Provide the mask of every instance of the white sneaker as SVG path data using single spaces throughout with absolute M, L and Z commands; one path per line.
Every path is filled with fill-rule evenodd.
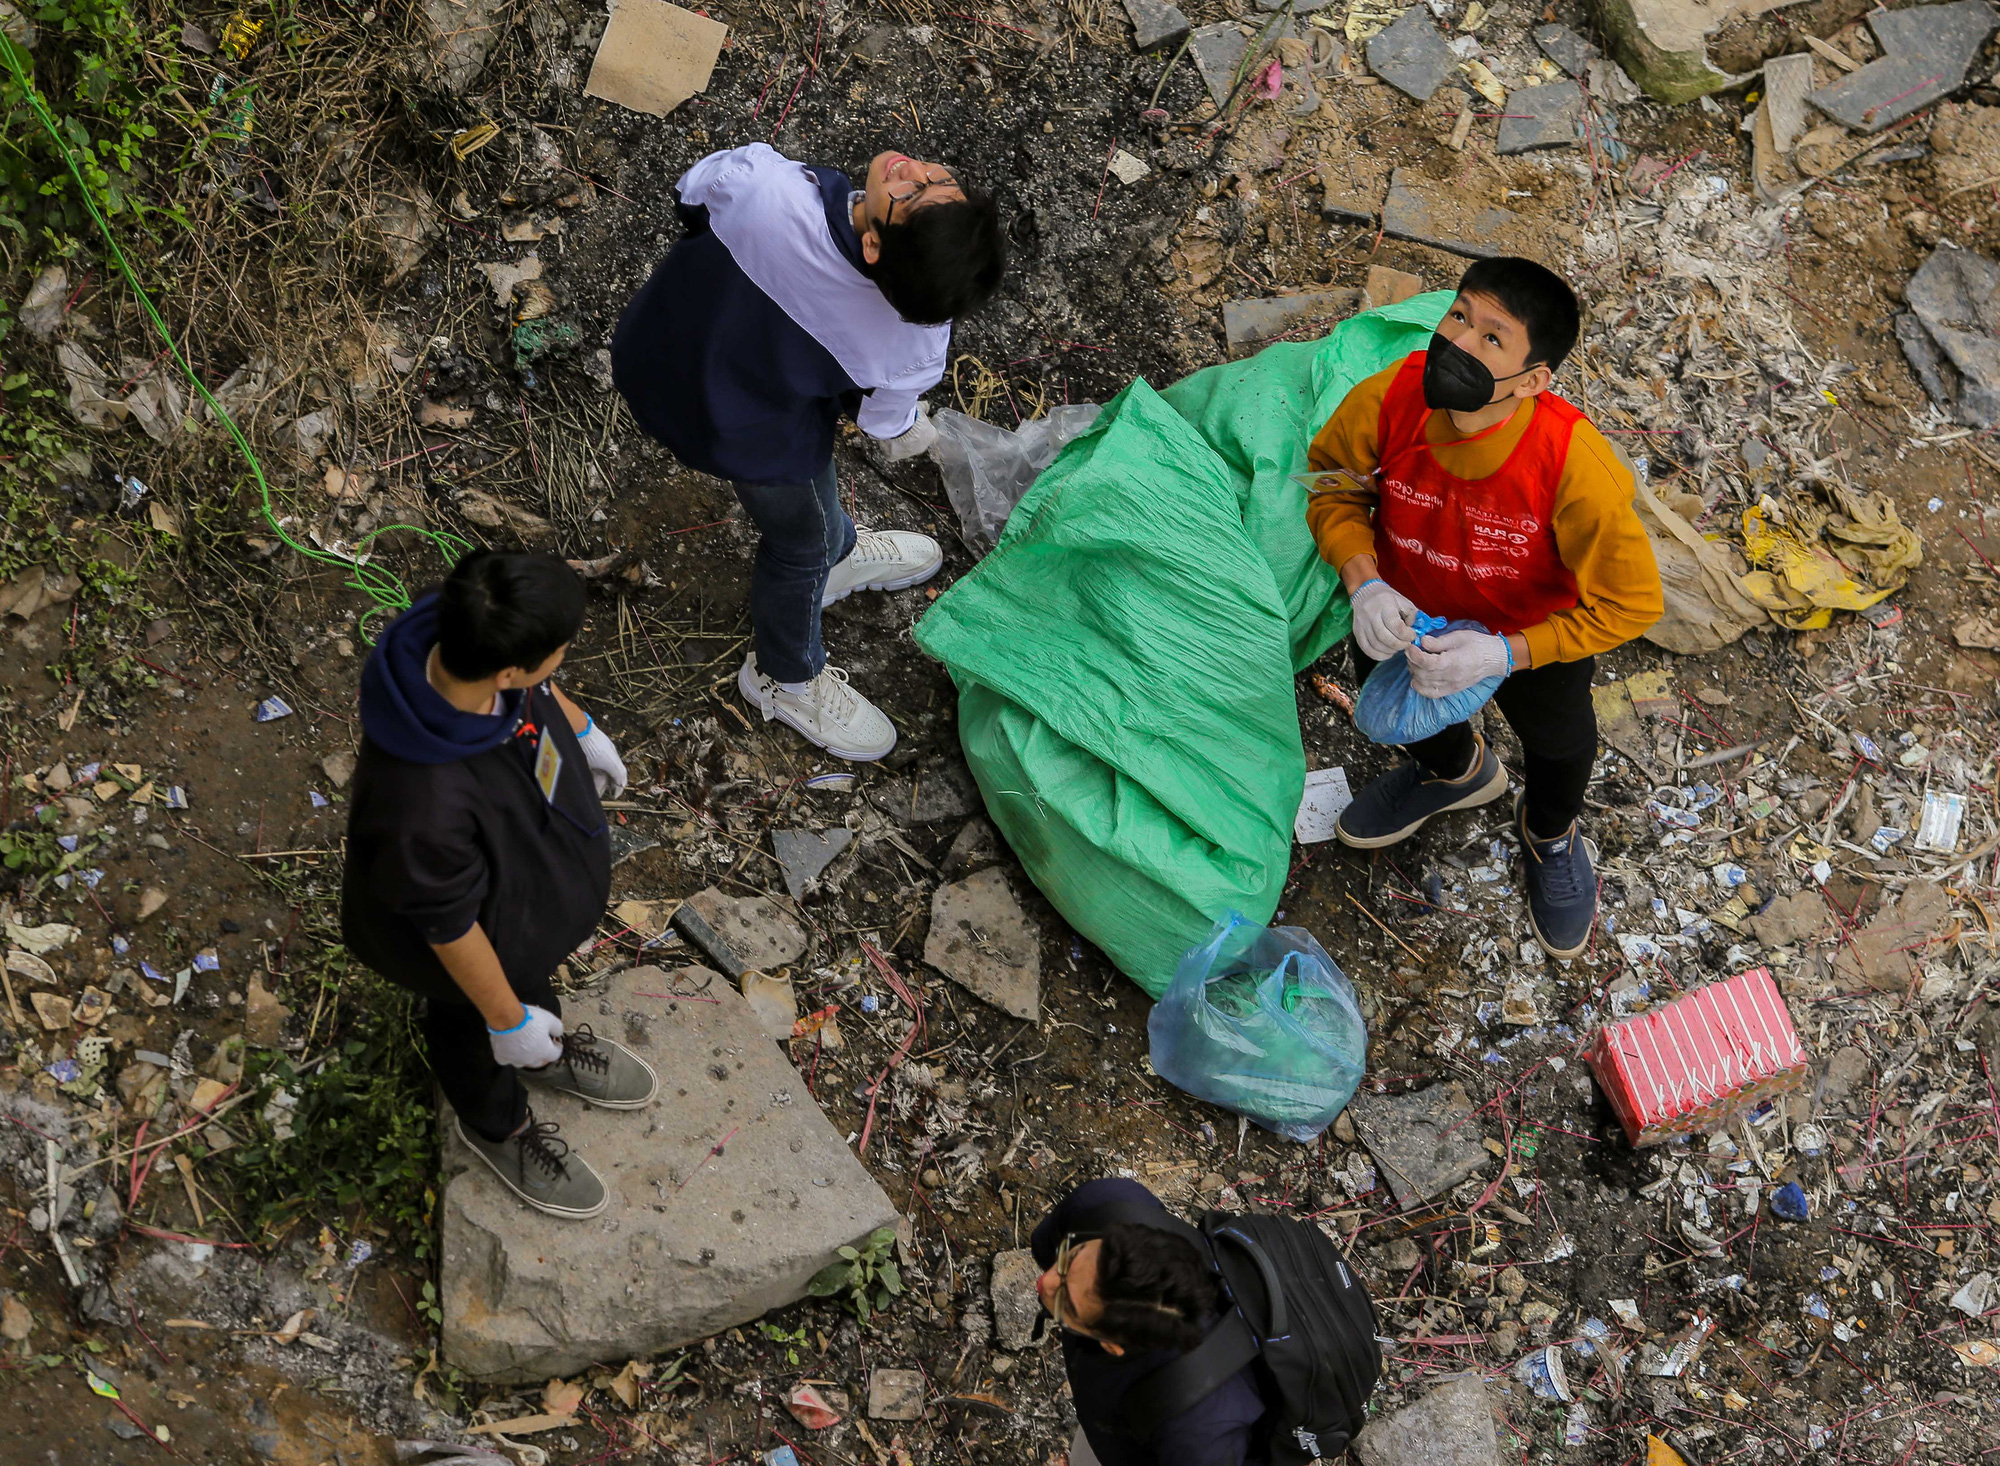
M 828 665 L 799 693 L 791 692 L 756 668 L 754 653 L 744 662 L 738 676 L 739 691 L 769 719 L 782 721 L 834 756 L 851 761 L 872 761 L 886 756 L 897 743 L 897 731 L 888 716 L 850 687 L 846 671 Z
M 857 525 L 856 544 L 848 556 L 832 568 L 822 598 L 823 608 L 858 590 L 899 590 L 921 583 L 935 574 L 942 564 L 943 554 L 937 542 L 924 534 L 902 531 L 877 531 Z

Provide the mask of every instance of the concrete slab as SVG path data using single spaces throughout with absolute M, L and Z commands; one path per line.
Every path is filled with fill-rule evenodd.
M 1359 226 L 1375 223 L 1379 193 L 1369 193 L 1357 188 L 1352 180 L 1343 176 L 1330 176 L 1326 184 L 1321 206 L 1321 218 L 1340 223 Z
M 1396 304 L 1424 291 L 1424 283 L 1420 276 L 1383 266 L 1369 266 L 1362 294 L 1362 308 L 1373 309 Z
M 1476 1376 L 1462 1375 L 1431 1390 L 1415 1403 L 1390 1415 L 1372 1420 L 1355 1439 L 1354 1448 L 1364 1466 L 1500 1466 L 1501 1459 L 1494 1417 L 1495 1400 Z
M 1566 26 L 1551 23 L 1536 27 L 1532 34 L 1537 45 L 1551 61 L 1572 77 L 1582 77 L 1589 62 L 1599 56 L 1599 50 L 1586 39 Z
M 1142 53 L 1169 46 L 1176 47 L 1189 35 L 1190 25 L 1187 17 L 1177 8 L 1160 0 L 1123 0 L 1124 8 L 1133 25 L 1135 49 Z
M 1767 59 L 1764 66 L 1764 108 L 1768 116 L 1772 144 L 1779 154 L 1788 154 L 1804 129 L 1807 118 L 1807 98 L 1813 88 L 1814 59 L 1809 51 Z
M 1884 55 L 1810 95 L 1812 104 L 1845 126 L 1872 134 L 1963 86 L 1970 67 L 2000 22 L 2000 13 L 1984 0 L 1956 0 L 1945 4 L 1925 4 L 1899 10 L 1874 10 L 1867 17 Z
M 1523 88 L 1510 93 L 1499 125 L 1496 151 L 1501 154 L 1514 154 L 1547 147 L 1574 146 L 1577 141 L 1577 125 L 1583 107 L 1583 93 L 1575 81 L 1565 81 Z
M 1429 180 L 1405 167 L 1393 172 L 1382 212 L 1382 225 L 1387 235 L 1473 258 L 1482 258 L 1513 254 L 1533 255 L 1536 251 L 1524 219 L 1511 211 L 1466 199 L 1445 185 Z
M 1458 1185 L 1493 1158 L 1483 1145 L 1484 1130 L 1473 1117 L 1463 1086 L 1455 1082 L 1397 1096 L 1358 1095 L 1346 1109 L 1358 1136 L 1368 1149 L 1401 1208 L 1407 1210 Z
M 1197 28 L 1191 32 L 1190 54 L 1217 109 L 1225 105 L 1236 83 L 1236 72 L 1246 53 L 1251 39 L 1243 25 L 1232 21 L 1224 21 Z
M 1335 321 L 1353 313 L 1359 304 L 1359 293 L 1349 288 L 1328 291 L 1306 292 L 1289 296 L 1231 301 L 1223 306 L 1224 329 L 1231 355 L 1239 355 L 1313 320 Z
M 924 961 L 978 997 L 1019 1019 L 1032 1022 L 1039 1020 L 1040 943 L 1038 930 L 1021 908 L 1001 870 L 990 869 L 941 887 L 934 893 L 930 926 L 924 949 Z
M 822 831 L 803 829 L 781 829 L 772 831 L 773 851 L 780 865 L 787 889 L 794 901 L 803 899 L 810 886 L 854 839 L 853 832 L 843 827 Z
M 1001 1348 L 1017 1352 L 1034 1347 L 1034 1331 L 1043 1314 L 1035 1285 L 1041 1272 L 1030 1250 L 1020 1249 L 997 1253 L 992 1260 L 989 1290 L 996 1338 Z
M 745 970 L 770 972 L 800 959 L 809 945 L 806 934 L 781 907 L 769 899 L 729 896 L 712 886 L 687 899 L 673 915 L 673 926 L 731 978 L 739 979 Z
M 1420 101 L 1428 102 L 1439 87 L 1458 70 L 1460 60 L 1440 34 L 1428 6 L 1418 3 L 1407 8 L 1395 22 L 1369 39 L 1365 50 L 1370 69 L 1384 81 Z
M 663 1080 L 654 1104 L 642 1111 L 610 1111 L 552 1094 L 538 1097 L 538 1110 L 603 1177 L 610 1197 L 605 1212 L 585 1222 L 559 1220 L 521 1205 L 460 1142 L 447 1110 L 443 1122 L 442 1263 L 443 1350 L 446 1360 L 477 1380 L 499 1383 L 541 1381 L 597 1363 L 644 1357 L 693 1342 L 805 1297 L 807 1282 L 845 1246 L 898 1222 L 897 1210 L 848 1149 L 740 996 L 706 968 L 664 971 L 644 966 L 617 974 L 566 1003 L 566 1015 L 626 1044 L 652 1064 Z M 681 1002 L 651 995 L 704 984 L 709 1002 Z

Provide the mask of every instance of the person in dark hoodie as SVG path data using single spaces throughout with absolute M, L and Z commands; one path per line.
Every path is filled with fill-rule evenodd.
M 364 736 L 353 783 L 341 911 L 344 943 L 367 966 L 426 1000 L 423 1026 L 432 1067 L 457 1119 L 460 1138 L 527 1204 L 554 1215 L 583 1219 L 604 1209 L 602 1180 L 529 1105 L 528 1086 L 550 1089 L 602 1107 L 638 1109 L 651 1101 L 658 1079 L 644 1060 L 584 1025 L 566 1029 L 552 980 L 557 964 L 591 936 L 609 898 L 609 835 L 600 799 L 622 793 L 627 775 L 611 739 L 551 680 L 584 616 L 585 592 L 580 577 L 554 556 L 481 551 L 461 559 L 441 588 L 423 595 L 387 628 L 363 670 L 360 702 Z
M 856 526 L 841 503 L 832 451 L 841 417 L 853 417 L 878 463 L 921 455 L 937 437 L 919 398 L 943 376 L 953 323 L 995 291 L 1005 269 L 1005 237 L 995 202 L 945 165 L 890 151 L 877 154 L 857 181 L 837 169 L 801 164 L 760 143 L 710 154 L 677 179 L 678 212 L 688 230 L 625 309 L 610 344 L 612 374 L 637 423 L 690 468 L 728 480 L 760 533 L 748 597 L 755 645 L 738 673 L 738 691 L 768 719 L 778 719 L 839 758 L 872 761 L 890 753 L 898 737 L 892 721 L 830 665 L 821 638 L 821 608 L 857 590 L 898 590 L 923 582 L 942 566 L 942 550 L 928 535 Z
M 1036 1286 L 1043 1308 L 1060 1328 L 1065 1368 L 1080 1426 L 1069 1450 L 1069 1466 L 1260 1466 L 1270 1460 L 1271 1417 L 1249 1365 L 1142 1439 L 1130 1432 L 1124 1414 L 1125 1392 L 1152 1372 L 1199 1346 L 1226 1304 L 1218 1278 L 1194 1246 L 1178 1236 L 1131 1222 L 1097 1225 L 1098 1209 L 1119 1203 L 1164 1208 L 1139 1182 L 1113 1177 L 1088 1181 L 1071 1192 L 1033 1231 L 1030 1246 L 1041 1273 Z

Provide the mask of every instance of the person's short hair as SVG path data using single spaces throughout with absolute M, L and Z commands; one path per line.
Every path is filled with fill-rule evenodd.
M 1095 1293 L 1103 1309 L 1093 1328 L 1093 1332 L 1135 1354 L 1167 1348 L 1185 1352 L 1199 1345 L 1223 1301 L 1216 1276 L 1194 1245 L 1181 1237 L 1139 1224 L 1117 1223 L 1103 1233 L 1097 1261 Z
M 888 301 L 904 320 L 921 325 L 940 325 L 961 317 L 981 306 L 999 286 L 1007 264 L 1006 243 L 997 206 L 992 196 L 961 183 L 965 200 L 936 203 L 910 211 L 906 220 L 878 226 L 880 253 L 869 273 Z
M 1574 347 L 1580 330 L 1581 312 L 1576 294 L 1565 280 L 1539 263 L 1518 256 L 1476 260 L 1460 278 L 1458 293 L 1487 296 L 1523 325 L 1528 338 L 1528 364 L 1543 363 L 1556 370 Z
M 535 669 L 576 636 L 585 615 L 586 593 L 582 578 L 561 559 L 547 554 L 477 550 L 460 559 L 442 586 L 438 609 L 438 653 L 445 671 L 462 680 L 476 681 L 510 668 Z

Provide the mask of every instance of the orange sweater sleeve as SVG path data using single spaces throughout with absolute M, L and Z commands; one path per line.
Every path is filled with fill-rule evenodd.
M 1648 535 L 1634 508 L 1634 486 L 1630 475 L 1598 429 L 1584 419 L 1574 429 L 1554 503 L 1553 524 L 1559 555 L 1576 579 L 1579 605 L 1555 613 L 1542 623 L 1523 629 L 1532 665 L 1578 660 L 1635 639 L 1659 620 L 1665 610 L 1660 575 Z
M 1399 362 L 1354 386 L 1315 436 L 1309 448 L 1308 467 L 1313 473 L 1343 470 L 1354 479 L 1350 486 L 1318 490 L 1309 495 L 1306 512 L 1308 527 L 1323 559 L 1337 570 L 1355 554 L 1374 554 L 1373 515 L 1377 499 L 1372 477 L 1379 463 L 1378 416 L 1388 388 L 1403 363 Z

